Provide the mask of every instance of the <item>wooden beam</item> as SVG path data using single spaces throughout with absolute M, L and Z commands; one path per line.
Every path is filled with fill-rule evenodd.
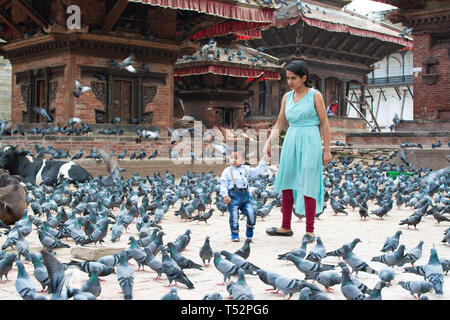
M 10 19 L 5 11 L 6 10 L 4 10 L 0 8 L 0 21 L 4 22 L 11 30 L 13 35 L 15 36 L 19 36 L 19 37 L 23 36 L 23 34 L 18 27 L 15 22 Z
M 0 0 L 0 7 L 2 7 L 6 4 L 12 0 Z
M 105 19 L 102 24 L 102 30 L 106 32 L 111 30 L 114 25 L 122 14 L 126 8 L 128 4 L 128 0 L 117 0 L 117 1 L 114 6 Z
M 162 8 L 160 12 L 157 15 L 152 23 L 147 29 L 144 34 L 146 35 L 151 34 L 154 28 L 160 20 L 164 15 L 165 11 L 166 13 L 167 8 Z
M 14 0 L 14 4 L 15 4 L 29 16 L 33 21 L 41 27 L 47 26 L 48 22 L 31 6 L 26 2 L 22 0 Z

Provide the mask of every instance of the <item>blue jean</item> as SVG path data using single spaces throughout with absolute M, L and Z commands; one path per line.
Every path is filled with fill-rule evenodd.
M 250 198 L 250 192 L 243 190 L 236 190 L 230 189 L 228 193 L 231 199 L 231 203 L 227 203 L 227 207 L 230 214 L 229 219 L 230 228 L 232 233 L 239 233 L 239 208 L 247 218 L 247 228 L 254 228 L 256 221 L 256 213 L 251 203 Z

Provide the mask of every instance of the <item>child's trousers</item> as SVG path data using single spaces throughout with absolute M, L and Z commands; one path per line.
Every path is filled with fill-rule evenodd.
M 255 225 L 256 221 L 256 213 L 251 203 L 250 198 L 250 194 L 248 190 L 230 189 L 228 193 L 231 199 L 231 203 L 227 203 L 227 207 L 230 214 L 229 219 L 230 229 L 232 234 L 239 232 L 239 208 L 246 215 L 247 219 L 247 228 L 253 229 Z

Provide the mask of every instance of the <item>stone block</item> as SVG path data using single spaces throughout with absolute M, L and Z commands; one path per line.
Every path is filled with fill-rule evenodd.
M 95 247 L 83 246 L 85 247 L 75 247 L 71 248 L 71 254 L 74 258 L 89 261 L 95 261 L 104 256 L 115 254 L 119 254 L 123 250 L 127 248 L 123 247 L 107 247 L 103 246 Z

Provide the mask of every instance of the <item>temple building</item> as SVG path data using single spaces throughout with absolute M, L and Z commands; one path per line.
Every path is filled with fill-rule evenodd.
M 310 0 L 301 2 L 293 1 L 286 1 L 289 5 L 280 7 L 275 14 L 275 24 L 262 29 L 262 38 L 249 41 L 250 45 L 254 48 L 262 47 L 266 53 L 278 58 L 281 64 L 297 59 L 305 60 L 308 64 L 313 86 L 323 94 L 326 107 L 336 102 L 338 107 L 334 116 L 341 117 L 348 117 L 351 109 L 356 111 L 358 117 L 362 116 L 370 119 L 367 104 L 367 88 L 369 84 L 369 77 L 374 68 L 374 64 L 391 54 L 412 45 L 412 39 L 407 36 L 402 36 L 398 29 L 380 21 L 346 11 L 341 8 L 351 1 L 339 0 Z M 281 82 L 259 82 L 255 90 L 259 93 L 250 102 L 252 109 L 252 114 L 263 115 L 270 117 L 278 114 L 282 97 L 289 89 L 284 76 Z M 351 87 L 359 89 L 359 95 L 353 97 Z
M 400 23 L 410 30 L 414 40 L 413 80 L 414 94 L 414 120 L 450 120 L 450 18 L 450 0 L 376 0 L 396 7 L 397 9 L 390 11 L 387 16 L 392 23 Z
M 201 50 L 190 56 L 184 56 L 176 62 L 174 71 L 176 94 L 180 99 L 180 104 L 183 109 L 182 113 L 193 117 L 197 120 L 201 120 L 208 128 L 215 126 L 229 128 L 242 128 L 244 121 L 244 102 L 255 93 L 250 88 L 259 81 L 279 81 L 281 68 L 278 63 L 278 59 L 252 48 L 238 44 L 229 37 L 221 37 L 210 43 L 203 46 Z
M 0 0 L 0 36 L 5 42 L 0 44 L 0 53 L 12 64 L 12 103 L 11 118 L 13 124 L 46 122 L 44 118 L 34 111 L 36 106 L 44 108 L 56 121 L 64 125 L 70 117 L 80 117 L 85 123 L 109 123 L 114 117 L 121 117 L 123 123 L 136 119 L 142 124 L 151 124 L 157 126 L 171 126 L 173 122 L 174 104 L 174 64 L 180 56 L 193 54 L 200 49 L 200 40 L 223 35 L 234 34 L 245 37 L 257 33 L 257 29 L 274 23 L 274 8 L 272 4 L 261 4 L 255 1 L 209 0 L 180 1 L 176 0 L 17 0 Z M 76 80 L 83 86 L 89 86 L 91 90 L 77 98 L 73 95 Z M 119 64 L 127 58 L 135 56 L 132 73 Z M 78 13 L 74 8 L 79 8 L 80 27 L 75 29 L 69 26 L 73 15 Z

